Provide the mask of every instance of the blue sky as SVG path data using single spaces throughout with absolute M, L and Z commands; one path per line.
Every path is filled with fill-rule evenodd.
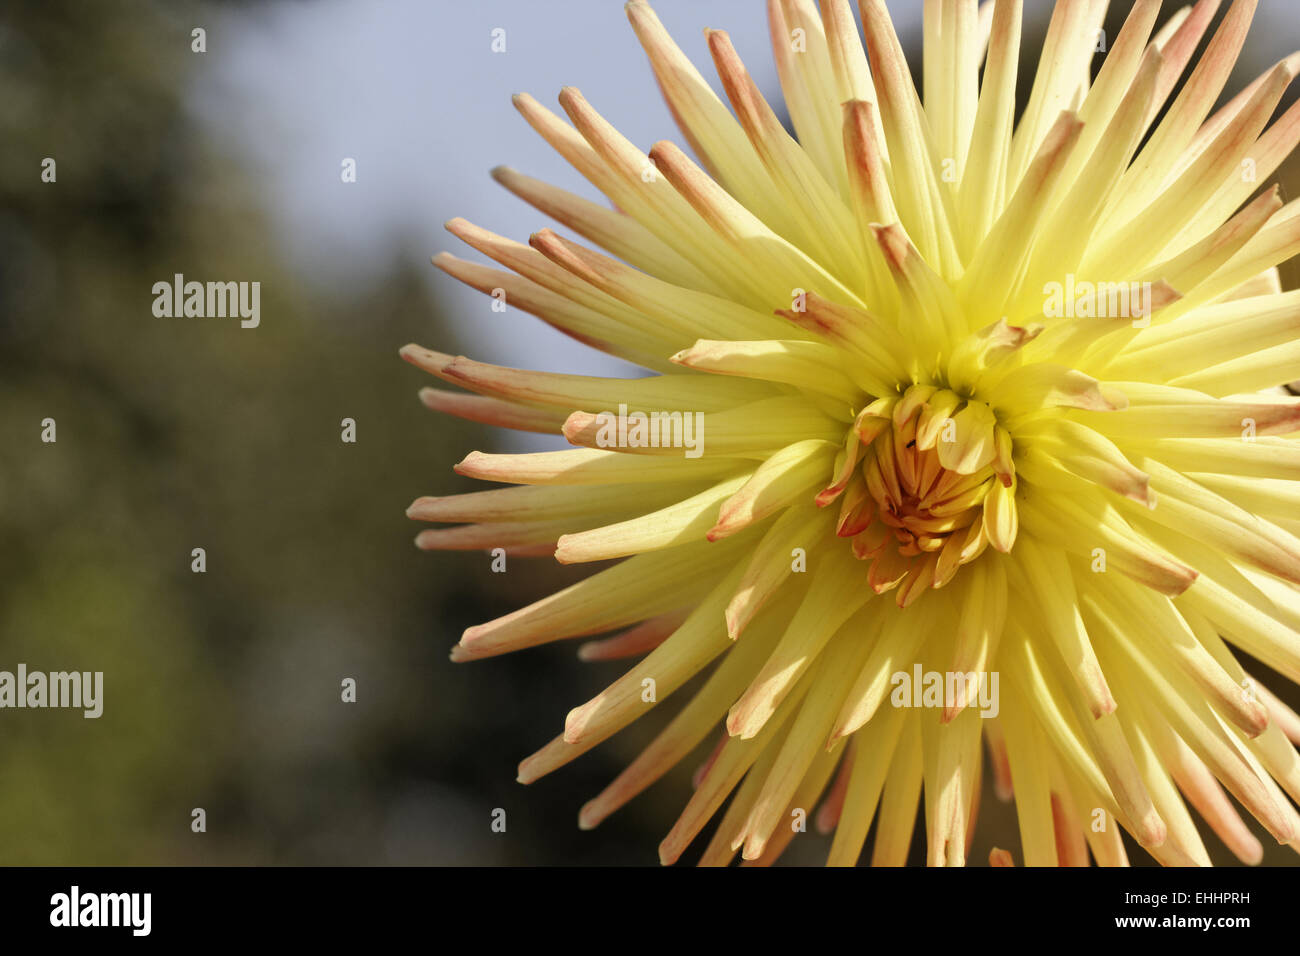
M 441 227 L 457 215 L 519 241 L 551 222 L 489 179 L 490 168 L 505 164 L 594 199 L 600 196 L 528 127 L 509 102 L 513 92 L 528 92 L 563 115 L 554 99 L 564 85 L 574 85 L 631 140 L 644 148 L 663 138 L 681 139 L 655 85 L 646 59 L 617 0 L 565 0 L 549 3 L 496 0 L 468 3 L 385 0 L 362 3 L 327 0 L 313 4 L 288 3 L 241 11 L 209 30 L 208 58 L 193 95 L 201 116 L 239 149 L 263 182 L 274 225 L 294 261 L 316 278 L 351 284 L 383 272 L 385 257 L 418 253 L 446 317 L 455 322 L 464 352 L 500 364 L 622 375 L 626 367 L 579 345 L 517 310 L 492 314 L 487 299 L 428 265 L 428 256 L 442 250 L 485 262 Z M 663 0 L 655 5 L 664 24 L 717 88 L 702 33 L 705 27 L 726 29 L 766 95 L 780 99 L 762 3 L 731 0 Z M 357 159 L 357 183 L 340 182 L 342 158 Z M 507 53 L 491 52 L 492 29 L 504 28 Z
M 631 140 L 645 149 L 661 138 L 680 139 L 619 0 L 477 0 L 474 4 L 444 0 L 325 0 L 234 8 L 208 30 L 208 53 L 191 95 L 198 115 L 256 171 L 275 230 L 290 256 L 315 282 L 362 283 L 382 275 L 394 256 L 417 256 L 441 311 L 455 327 L 462 352 L 499 364 L 599 374 L 624 374 L 628 367 L 573 342 L 520 311 L 491 313 L 487 299 L 428 265 L 428 256 L 442 250 L 486 262 L 441 228 L 456 215 L 518 240 L 551 222 L 490 180 L 489 169 L 502 163 L 592 198 L 601 197 L 528 127 L 509 102 L 511 94 L 525 90 L 553 109 L 561 86 L 574 85 Z M 702 35 L 705 27 L 726 29 L 766 96 L 779 100 L 762 0 L 660 0 L 654 6 L 670 32 L 718 89 Z M 1280 59 L 1295 29 L 1270 29 L 1269 17 L 1287 16 L 1276 3 L 1262 5 L 1251 38 L 1257 56 Z M 920 31 L 920 0 L 889 3 L 905 45 Z M 343 157 L 357 160 L 357 183 L 339 181 Z M 492 30 L 505 29 L 506 53 L 492 53 Z M 1249 78 L 1239 70 L 1229 89 Z M 451 349 L 431 338 L 421 344 Z

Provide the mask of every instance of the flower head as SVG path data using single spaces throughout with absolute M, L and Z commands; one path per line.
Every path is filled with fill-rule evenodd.
M 533 128 L 614 204 L 609 209 L 505 168 L 497 181 L 592 245 L 542 229 L 525 246 L 456 219 L 447 228 L 508 271 L 440 255 L 444 271 L 652 374 L 628 380 L 500 368 L 408 345 L 404 358 L 468 392 L 425 389 L 428 406 L 492 425 L 563 435 L 577 449 L 517 455 L 469 454 L 458 473 L 516 486 L 414 502 L 411 517 L 454 526 L 421 532 L 422 548 L 493 549 L 573 563 L 622 560 L 543 600 L 465 632 L 452 659 L 474 660 L 562 639 L 611 634 L 581 645 L 584 659 L 640 658 L 620 680 L 569 714 L 562 734 L 519 767 L 528 783 L 614 735 L 705 670 L 708 676 L 649 747 L 579 814 L 592 828 L 716 734 L 720 737 L 660 855 L 673 862 L 731 796 L 702 862 L 773 861 L 810 811 L 833 836 L 831 863 L 856 863 L 875 819 L 874 863 L 903 864 L 921 802 L 930 864 L 963 864 L 971 847 L 986 749 L 1000 797 L 1016 800 L 1021 846 L 991 859 L 1035 864 L 1126 863 L 1121 828 L 1162 864 L 1208 864 L 1193 809 L 1243 861 L 1259 861 L 1262 847 L 1225 795 L 1224 788 L 1280 843 L 1300 841 L 1300 719 L 1245 671 L 1232 646 L 1291 680 L 1300 680 L 1300 402 L 1258 389 L 1300 378 L 1300 292 L 1281 292 L 1276 265 L 1300 251 L 1300 205 L 1257 190 L 1300 139 L 1300 106 L 1269 122 L 1300 61 L 1286 59 L 1213 114 L 1257 3 L 1237 0 L 1211 31 L 1217 2 L 1202 0 L 1157 27 L 1159 0 L 1138 0 L 1109 48 L 1100 29 L 1106 3 L 1061 0 L 1054 10 L 1026 108 L 1015 122 L 1020 0 L 926 2 L 923 98 L 917 95 L 883 0 L 860 0 L 864 48 L 848 0 L 768 0 L 771 38 L 794 137 L 760 93 L 724 32 L 706 32 L 729 109 L 668 37 L 648 3 L 632 0 L 626 11 L 694 159 L 669 141 L 639 151 L 572 88 L 559 95 L 568 123 L 524 94 L 514 104 Z M 1179 86 L 1204 35 L 1208 49 Z

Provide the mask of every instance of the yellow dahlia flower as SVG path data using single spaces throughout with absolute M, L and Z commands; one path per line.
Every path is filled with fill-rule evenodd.
M 674 862 L 731 796 L 701 862 L 772 861 L 801 829 L 806 815 L 834 835 L 830 863 L 855 864 L 875 818 L 874 864 L 904 864 L 921 802 L 930 864 L 963 864 L 970 849 L 986 748 L 999 795 L 1015 799 L 1021 846 L 991 858 L 1037 865 L 1126 864 L 1121 827 L 1161 864 L 1209 864 L 1192 808 L 1243 861 L 1258 862 L 1262 849 L 1224 789 L 1278 841 L 1300 847 L 1300 718 L 1249 676 L 1231 646 L 1293 681 L 1300 680 L 1300 402 L 1261 388 L 1300 378 L 1300 292 L 1282 293 L 1276 265 L 1300 251 L 1300 203 L 1282 204 L 1275 189 L 1249 201 L 1300 138 L 1300 107 L 1268 124 L 1300 61 L 1286 59 L 1212 115 L 1257 4 L 1236 0 L 1211 31 L 1217 0 L 1180 10 L 1156 30 L 1159 0 L 1138 0 L 1092 76 L 1105 0 L 1062 0 L 1055 7 L 1023 116 L 1014 122 L 1022 7 L 1019 0 L 926 0 L 923 93 L 918 97 L 883 0 L 860 0 L 864 46 L 846 0 L 768 0 L 773 50 L 796 138 L 788 134 L 721 30 L 706 37 L 730 110 L 673 43 L 645 1 L 626 10 L 693 158 L 667 140 L 642 153 L 572 87 L 558 97 L 569 123 L 524 94 L 514 104 L 530 125 L 612 202 L 608 209 L 503 167 L 496 180 L 592 245 L 541 229 L 524 246 L 457 219 L 447 229 L 508 271 L 440 255 L 439 268 L 588 344 L 651 370 L 648 378 L 598 378 L 507 369 L 408 346 L 404 358 L 467 392 L 425 389 L 429 407 L 492 425 L 562 435 L 577 449 L 513 455 L 470 453 L 457 473 L 517 486 L 415 502 L 410 517 L 455 526 L 423 531 L 419 545 L 614 564 L 534 604 L 464 632 L 452 659 L 470 661 L 572 637 L 612 634 L 581 646 L 586 660 L 641 656 L 620 680 L 569 713 L 562 733 L 519 767 L 529 783 L 608 739 L 706 670 L 708 675 L 645 752 L 580 811 L 580 826 L 594 827 L 714 735 L 721 737 L 659 856 Z M 1179 87 L 1203 35 L 1209 46 Z

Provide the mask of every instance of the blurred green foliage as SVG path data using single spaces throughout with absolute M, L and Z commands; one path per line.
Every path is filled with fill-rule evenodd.
M 471 557 L 417 553 L 403 509 L 417 495 L 465 488 L 449 466 L 481 442 L 474 427 L 428 413 L 414 397 L 424 378 L 397 359 L 396 349 L 410 339 L 448 344 L 420 277 L 400 265 L 344 299 L 328 296 L 285 268 L 260 209 L 259 184 L 187 117 L 183 99 L 191 74 L 190 32 L 197 10 L 184 3 L 10 5 L 0 18 L 0 136 L 0 535 L 0 668 L 104 671 L 105 713 L 96 721 L 70 711 L 0 711 L 0 863 L 78 864 L 195 862 L 470 863 L 537 861 L 553 838 L 568 848 L 578 800 L 556 790 L 567 826 L 531 836 L 522 822 L 501 838 L 488 829 L 491 808 L 522 804 L 513 764 L 540 743 L 531 729 L 545 715 L 557 724 L 579 691 L 529 662 L 468 676 L 445 657 L 463 626 L 503 613 L 520 589 Z M 261 281 L 261 327 L 244 330 L 233 320 L 155 318 L 151 286 L 177 272 L 200 279 Z M 339 700 L 344 676 L 358 680 L 357 704 Z M 339 440 L 344 416 L 357 420 L 357 444 Z M 207 573 L 191 573 L 191 549 L 206 549 Z M 207 811 L 207 833 L 190 832 L 194 807 Z M 44 157 L 57 160 L 57 182 L 39 179 Z M 57 443 L 39 440 L 44 418 L 57 421 Z

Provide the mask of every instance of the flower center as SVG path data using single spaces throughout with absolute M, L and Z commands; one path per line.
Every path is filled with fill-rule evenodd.
M 975 560 L 991 542 L 1000 550 L 1009 550 L 1016 531 L 1002 520 L 1017 480 L 1011 460 L 1011 438 L 987 404 L 932 385 L 913 385 L 901 395 L 877 399 L 857 414 L 836 464 L 831 483 L 815 500 L 822 508 L 840 499 L 837 535 L 850 539 L 854 556 L 869 563 L 868 582 L 878 594 L 897 587 L 897 605 L 907 607 L 927 589 L 942 587 L 952 579 L 960 566 Z

